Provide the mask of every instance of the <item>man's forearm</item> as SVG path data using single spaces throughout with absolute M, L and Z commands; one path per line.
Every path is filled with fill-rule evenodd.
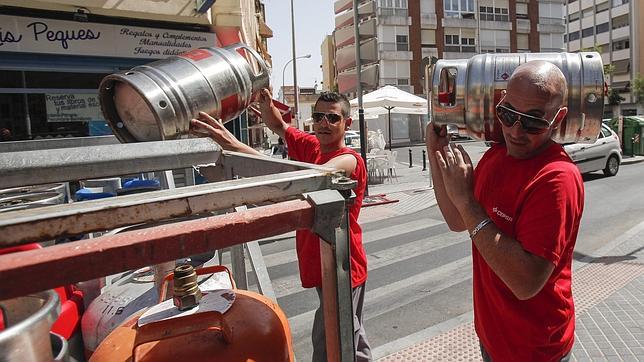
M 276 133 L 279 137 L 284 138 L 286 129 L 289 127 L 283 120 L 281 114 L 277 108 L 273 106 L 271 106 L 269 111 L 262 111 L 262 119 L 264 123 L 272 132 Z
M 494 223 L 490 223 L 479 231 L 473 238 L 474 245 L 493 271 L 519 299 L 527 299 L 537 294 L 541 289 L 551 274 L 554 267 L 550 262 L 526 251 L 518 241 L 502 233 Z M 467 229 L 470 233 L 484 220 L 489 217 L 485 211 L 477 202 L 472 200 L 465 206 L 458 207 L 460 214 Z

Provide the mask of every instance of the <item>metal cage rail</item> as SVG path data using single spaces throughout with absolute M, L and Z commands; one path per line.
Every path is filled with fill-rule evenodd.
M 328 356 L 331 361 L 354 361 L 352 302 L 349 265 L 348 205 L 355 182 L 344 177 L 335 170 L 303 163 L 224 151 L 210 139 L 194 139 L 126 144 L 112 144 L 110 139 L 101 138 L 94 141 L 79 139 L 83 147 L 71 140 L 35 144 L 26 142 L 5 146 L 0 157 L 0 188 L 42 184 L 186 168 L 206 164 L 211 165 L 201 170 L 212 183 L 82 202 L 0 213 L 0 248 L 136 224 L 165 222 L 161 225 L 0 256 L 0 299 L 10 298 L 149 265 L 167 262 L 192 255 L 247 243 L 252 264 L 265 268 L 258 245 L 252 241 L 303 228 L 310 229 L 321 236 L 321 244 L 324 309 Z M 213 212 L 235 209 L 239 211 L 213 216 Z M 257 277 L 259 283 L 270 281 L 265 273 Z M 259 285 L 260 291 L 269 290 L 272 295 L 272 288 Z M 246 205 L 255 207 L 244 210 Z

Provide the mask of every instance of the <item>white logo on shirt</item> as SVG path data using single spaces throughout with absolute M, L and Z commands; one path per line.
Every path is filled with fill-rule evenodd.
M 513 218 L 500 210 L 496 207 L 493 207 L 492 211 L 498 216 L 510 222 L 514 221 L 513 220 Z

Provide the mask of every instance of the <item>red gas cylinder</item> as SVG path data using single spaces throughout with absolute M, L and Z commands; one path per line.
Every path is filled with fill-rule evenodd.
M 234 361 L 294 361 L 290 329 L 285 315 L 275 302 L 259 294 L 249 291 L 235 289 L 233 290 L 204 292 L 204 296 L 196 312 L 188 313 L 159 308 L 163 303 L 153 307 L 147 312 L 139 312 L 127 320 L 106 337 L 90 358 L 90 362 L 115 361 Z M 209 310 L 203 307 L 210 300 L 216 305 L 215 297 L 232 302 L 222 312 Z M 211 268 L 197 270 L 197 274 L 209 273 Z

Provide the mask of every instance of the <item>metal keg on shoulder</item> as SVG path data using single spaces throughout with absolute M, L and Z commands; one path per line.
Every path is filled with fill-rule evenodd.
M 581 52 L 579 53 L 549 53 L 481 54 L 468 59 L 454 60 L 439 60 L 433 65 L 427 67 L 425 77 L 427 83 L 429 110 L 432 121 L 438 125 L 454 125 L 458 127 L 459 133 L 479 140 L 502 141 L 501 125 L 496 118 L 495 106 L 501 99 L 502 91 L 507 88 L 507 82 L 513 72 L 519 65 L 534 60 L 542 60 L 550 62 L 559 67 L 566 78 L 568 86 L 568 97 L 565 104 L 568 108 L 568 114 L 552 138 L 557 143 L 569 143 L 574 142 L 593 143 L 599 135 L 603 113 L 605 85 L 602 58 L 597 52 Z
M 102 112 L 117 138 L 122 142 L 153 141 L 181 138 L 189 134 L 189 121 L 203 111 L 224 122 L 231 120 L 238 116 L 249 106 L 261 89 L 269 86 L 270 70 L 266 63 L 256 51 L 244 44 L 236 44 L 222 48 L 202 48 L 137 67 L 105 77 L 98 88 Z M 254 57 L 256 65 L 250 62 Z

